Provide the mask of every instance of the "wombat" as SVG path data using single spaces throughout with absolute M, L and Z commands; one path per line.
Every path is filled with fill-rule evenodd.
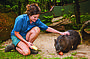
M 73 30 L 69 30 L 67 31 L 71 34 L 69 35 L 61 35 L 56 39 L 54 39 L 55 43 L 54 45 L 57 53 L 61 52 L 66 53 L 71 49 L 73 49 L 74 50 L 78 48 L 76 47 L 80 44 L 81 40 L 79 33 Z

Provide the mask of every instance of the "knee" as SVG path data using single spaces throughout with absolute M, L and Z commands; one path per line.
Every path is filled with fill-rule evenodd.
M 40 28 L 38 27 L 34 27 L 34 28 L 35 31 L 33 32 L 40 33 Z
M 34 34 L 32 33 L 36 34 L 39 34 L 40 32 L 40 28 L 36 26 L 37 27 L 32 28 L 26 35 L 27 38 L 28 34 L 31 34 L 29 33 Z
M 23 50 L 23 55 L 30 55 L 30 49 L 25 49 L 27 50 Z

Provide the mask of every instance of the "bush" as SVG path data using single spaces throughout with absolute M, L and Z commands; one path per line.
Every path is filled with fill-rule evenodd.
M 43 19 L 44 20 L 40 20 L 47 25 L 50 25 L 52 23 L 51 20 L 53 18 L 53 14 L 52 16 L 45 16 L 44 14 Z
M 0 40 L 5 40 L 10 39 L 10 37 L 11 31 L 14 25 L 14 20 L 16 16 L 17 15 L 13 12 L 8 12 L 10 13 L 0 13 Z

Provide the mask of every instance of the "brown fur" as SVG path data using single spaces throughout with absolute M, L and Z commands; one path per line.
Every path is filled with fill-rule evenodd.
M 69 30 L 67 31 L 71 34 L 69 35 L 61 35 L 56 39 L 55 40 L 55 47 L 58 54 L 60 51 L 65 52 L 67 52 L 71 49 L 77 49 L 77 46 L 80 44 L 81 40 L 79 33 L 73 30 Z M 73 47 L 72 48 L 72 46 L 73 46 Z

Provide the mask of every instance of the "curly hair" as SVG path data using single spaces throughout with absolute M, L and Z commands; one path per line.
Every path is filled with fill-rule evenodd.
M 25 7 L 27 8 L 26 12 L 29 17 L 30 14 L 30 16 L 38 14 L 42 13 L 41 12 L 41 10 L 39 6 L 37 5 L 39 4 L 34 3 L 32 4 L 29 5 L 29 4 Z

